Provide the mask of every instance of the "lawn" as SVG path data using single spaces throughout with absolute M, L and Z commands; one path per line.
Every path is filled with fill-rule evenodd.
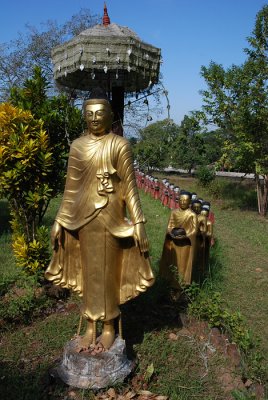
M 139 361 L 134 374 L 122 387 L 117 388 L 118 392 L 129 392 L 130 388 L 137 392 L 141 389 L 168 396 L 174 400 L 207 399 L 251 399 L 250 395 L 228 394 L 219 374 L 224 375 L 228 360 L 223 352 L 217 351 L 210 354 L 209 329 L 207 324 L 196 322 L 186 329 L 181 329 L 181 322 L 186 318 L 184 309 L 178 309 L 165 300 L 166 289 L 158 279 L 156 284 L 146 293 L 122 307 L 124 335 L 127 341 L 128 356 Z M 214 252 L 212 262 L 219 271 L 207 282 L 216 291 L 220 291 L 225 305 L 232 310 L 240 310 L 245 317 L 248 325 L 260 340 L 261 351 L 267 356 L 268 323 L 267 319 L 268 303 L 267 285 L 268 275 L 267 255 L 268 251 L 268 222 L 259 218 L 254 208 L 254 194 L 250 184 L 232 183 L 222 199 L 214 200 L 205 190 L 198 187 L 194 179 L 170 175 L 170 179 L 184 188 L 195 191 L 207 200 L 211 200 L 216 219 L 215 234 L 218 252 Z M 1 399 L 94 399 L 94 394 L 88 390 L 72 390 L 49 376 L 48 371 L 59 360 L 65 342 L 75 334 L 79 320 L 78 301 L 74 296 L 65 301 L 60 300 L 53 312 L 39 316 L 30 324 L 6 324 L 2 321 L 0 346 L 1 372 L 0 387 Z M 141 192 L 143 209 L 147 219 L 146 229 L 150 240 L 152 264 L 156 274 L 161 253 L 169 211 L 158 202 Z M 20 273 L 15 266 L 10 245 L 10 234 L 7 223 L 8 217 L 6 203 L 2 200 L 0 207 L 2 225 L 0 241 L 2 250 L 0 257 L 0 283 L 8 279 L 15 280 Z M 46 215 L 45 223 L 51 227 L 60 200 L 56 199 L 51 204 Z M 233 194 L 239 192 L 238 198 Z

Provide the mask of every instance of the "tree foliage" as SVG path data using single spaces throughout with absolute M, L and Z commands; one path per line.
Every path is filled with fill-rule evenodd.
M 163 168 L 169 165 L 171 161 L 170 147 L 173 142 L 178 130 L 178 126 L 170 120 L 166 119 L 149 125 L 144 129 L 140 131 L 140 139 L 134 147 L 134 153 L 135 157 L 139 164 L 140 168 L 149 170 L 152 169 Z
M 199 165 L 204 163 L 205 147 L 203 136 L 204 131 L 201 125 L 198 113 L 193 113 L 193 112 L 189 115 L 185 115 L 179 127 L 177 135 L 172 145 L 172 166 L 186 169 L 190 174 L 192 169 Z
M 207 116 L 209 121 L 216 124 L 225 131 L 224 151 L 221 158 L 222 162 L 237 170 L 255 173 L 257 186 L 259 209 L 260 215 L 265 215 L 267 210 L 268 182 L 268 94 L 267 90 L 268 76 L 267 50 L 268 46 L 268 6 L 264 6 L 256 17 L 255 27 L 248 41 L 251 47 L 245 50 L 247 55 L 246 61 L 240 66 L 233 65 L 225 70 L 222 65 L 212 62 L 208 67 L 202 66 L 201 73 L 207 83 L 207 90 L 202 91 L 204 103 L 203 109 Z
M 58 24 L 56 21 L 50 20 L 42 24 L 41 29 L 30 25 L 26 25 L 26 34 L 19 34 L 17 39 L 7 43 L 2 43 L 0 47 L 0 98 L 4 101 L 8 99 L 10 90 L 13 86 L 21 87 L 24 81 L 32 75 L 32 66 L 37 65 L 41 67 L 52 87 L 53 85 L 53 77 L 51 59 L 51 50 L 56 46 L 70 39 L 78 34 L 82 31 L 100 22 L 100 16 L 92 15 L 90 9 L 81 9 L 78 13 L 72 16 L 70 20 L 62 24 Z
M 206 164 L 212 164 L 216 162 L 221 154 L 222 134 L 221 130 L 208 131 L 203 124 L 203 113 L 199 112 L 192 112 L 188 115 L 185 115 L 183 120 L 180 125 L 174 123 L 170 120 L 166 119 L 152 124 L 140 131 L 140 139 L 132 143 L 134 150 L 134 154 L 141 168 L 148 169 L 161 169 L 170 166 L 177 168 L 181 168 L 190 171 L 198 166 Z M 216 144 L 220 145 L 217 148 Z

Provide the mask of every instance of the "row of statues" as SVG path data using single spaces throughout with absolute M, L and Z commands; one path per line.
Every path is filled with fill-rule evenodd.
M 168 223 L 160 264 L 160 276 L 167 280 L 170 286 L 176 290 L 180 290 L 182 285 L 190 285 L 192 281 L 201 282 L 204 278 L 208 268 L 209 254 L 210 248 L 214 241 L 213 234 L 214 215 L 211 211 L 210 202 L 198 198 L 197 194 L 182 190 L 167 179 L 161 180 L 136 169 L 136 174 L 137 186 L 146 193 L 150 194 L 152 198 L 160 200 L 162 204 L 172 210 Z
M 165 180 L 159 182 L 157 178 L 146 176 L 140 171 L 135 171 L 130 144 L 126 139 L 113 133 L 111 129 L 113 117 L 111 106 L 107 98 L 95 94 L 82 105 L 87 128 L 86 132 L 73 142 L 70 149 L 65 189 L 60 207 L 51 232 L 53 255 L 45 274 L 46 279 L 62 287 L 70 289 L 82 297 L 81 314 L 86 321 L 85 334 L 77 339 L 77 353 L 86 351 L 94 356 L 110 349 L 115 341 L 115 321 L 120 320 L 120 305 L 134 298 L 154 284 L 154 276 L 151 268 L 148 251 L 149 247 L 144 225 L 145 221 L 139 197 L 138 188 L 143 189 L 172 209 L 165 238 L 162 257 L 160 264 L 160 275 L 170 282 L 171 287 L 179 288 L 180 282 L 175 275 L 179 275 L 185 284 L 190 284 L 193 279 L 199 279 L 206 269 L 212 233 L 210 205 L 194 197 L 191 193 L 181 190 Z M 96 321 L 102 321 L 102 334 L 97 337 Z

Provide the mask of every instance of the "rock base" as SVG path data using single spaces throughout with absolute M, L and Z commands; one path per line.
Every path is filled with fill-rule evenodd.
M 71 340 L 65 345 L 62 361 L 60 365 L 54 369 L 53 373 L 57 375 L 68 385 L 78 388 L 83 388 L 96 390 L 104 388 L 124 381 L 124 380 L 134 368 L 134 363 L 127 359 L 125 341 L 118 336 L 109 350 L 96 355 L 92 355 L 86 351 L 78 353 L 75 351 L 77 346 L 78 339 Z

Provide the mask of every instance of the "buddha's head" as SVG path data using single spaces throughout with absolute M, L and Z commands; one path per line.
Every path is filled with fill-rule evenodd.
M 113 113 L 109 101 L 103 98 L 92 98 L 84 101 L 83 107 L 84 117 L 87 123 L 88 131 L 96 136 L 101 136 L 109 132 L 111 129 L 113 118 Z

